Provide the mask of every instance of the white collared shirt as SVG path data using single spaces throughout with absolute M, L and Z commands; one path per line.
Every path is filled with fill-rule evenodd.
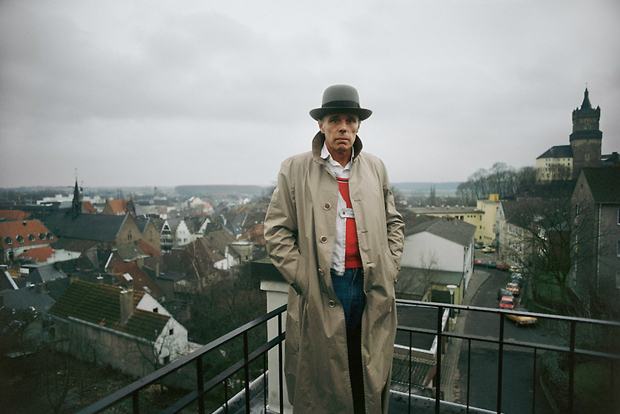
M 331 268 L 335 270 L 339 274 L 344 274 L 345 268 L 345 255 L 346 223 L 346 218 L 342 217 L 340 213 L 343 209 L 346 209 L 346 202 L 338 191 L 338 197 L 336 225 L 335 237 L 332 258 Z M 326 161 L 326 165 L 335 177 L 348 179 L 350 174 L 351 167 L 354 160 L 354 149 L 352 153 L 351 160 L 344 167 L 333 159 L 324 142 L 321 152 L 321 157 Z

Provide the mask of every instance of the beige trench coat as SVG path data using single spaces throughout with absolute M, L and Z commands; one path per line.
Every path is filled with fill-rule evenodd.
M 338 194 L 338 183 L 319 155 L 325 138 L 320 131 L 313 139 L 311 152 L 291 157 L 282 163 L 278 181 L 265 220 L 265 236 L 270 257 L 275 266 L 290 284 L 287 313 L 285 372 L 290 399 L 296 414 L 353 413 L 353 403 L 348 364 L 345 321 L 343 309 L 332 287 L 330 269 L 335 234 Z M 377 157 L 361 152 L 362 141 L 357 137 L 354 147 L 356 156 L 350 172 L 349 189 L 356 221 L 360 251 L 364 269 L 364 288 L 366 303 L 362 319 L 362 352 L 366 413 L 387 413 L 394 340 L 397 325 L 394 286 L 404 244 L 404 222 L 396 209 L 385 166 Z

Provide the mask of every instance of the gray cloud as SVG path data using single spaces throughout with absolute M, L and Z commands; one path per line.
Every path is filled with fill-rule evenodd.
M 534 164 L 535 158 L 551 146 L 567 144 L 571 128 L 571 111 L 580 105 L 587 82 L 592 103 L 602 108 L 603 153 L 620 150 L 620 83 L 620 6 L 615 0 L 573 1 L 431 1 L 293 2 L 274 0 L 260 3 L 239 1 L 214 2 L 188 1 L 181 6 L 167 2 L 127 1 L 5 1 L 0 4 L 0 139 L 5 159 L 0 165 L 0 186 L 67 185 L 77 166 L 86 186 L 227 183 L 267 185 L 274 181 L 283 158 L 308 149 L 310 139 L 317 129 L 307 112 L 318 105 L 323 88 L 334 83 L 351 83 L 359 89 L 363 105 L 375 110 L 360 130 L 366 149 L 386 161 L 392 181 L 460 181 L 481 167 L 488 168 L 496 161 L 518 167 Z

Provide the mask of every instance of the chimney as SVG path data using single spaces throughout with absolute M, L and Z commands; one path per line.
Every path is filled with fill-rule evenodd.
M 123 326 L 128 320 L 132 314 L 134 310 L 133 303 L 133 290 L 128 290 L 124 289 L 119 293 L 120 307 L 120 322 Z

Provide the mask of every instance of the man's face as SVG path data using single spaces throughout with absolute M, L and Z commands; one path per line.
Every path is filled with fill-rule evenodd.
M 320 131 L 325 134 L 325 142 L 330 153 L 346 153 L 350 151 L 353 146 L 360 125 L 359 116 L 351 114 L 331 114 L 324 117 L 318 121 Z

